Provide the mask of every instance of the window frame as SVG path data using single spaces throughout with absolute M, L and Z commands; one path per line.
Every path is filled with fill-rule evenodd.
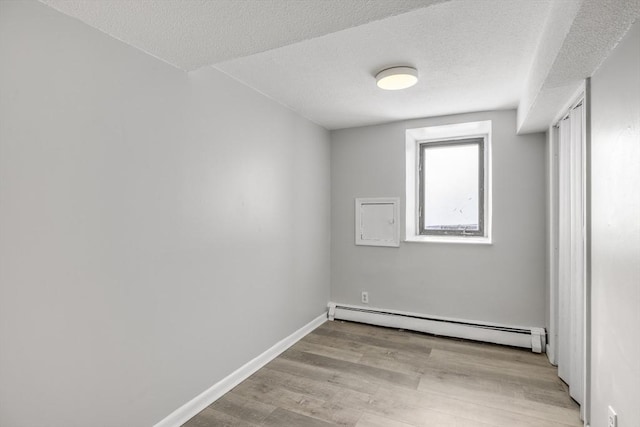
M 418 196 L 418 234 L 422 235 L 441 236 L 471 236 L 480 237 L 485 235 L 485 223 L 484 219 L 485 201 L 484 193 L 485 189 L 485 179 L 484 175 L 485 163 L 485 137 L 476 137 L 468 138 L 467 137 L 460 139 L 450 139 L 430 141 L 418 141 L 417 145 L 418 153 L 418 182 L 417 186 Z M 478 230 L 427 230 L 424 227 L 425 209 L 425 174 L 424 159 L 426 150 L 435 147 L 459 146 L 462 145 L 478 145 Z
M 492 239 L 492 123 L 491 119 L 473 122 L 461 122 L 448 124 L 405 129 L 405 194 L 403 210 L 404 222 L 403 228 L 404 232 L 403 241 L 407 243 L 450 244 L 474 244 L 489 245 L 493 244 Z M 459 235 L 445 234 L 420 234 L 419 215 L 419 177 L 420 143 L 462 140 L 476 138 L 484 138 L 483 157 L 484 175 L 483 188 L 484 192 L 483 229 L 483 235 L 472 235 L 468 233 Z

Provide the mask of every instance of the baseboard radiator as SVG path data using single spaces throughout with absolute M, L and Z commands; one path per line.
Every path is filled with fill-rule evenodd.
M 544 351 L 546 344 L 546 336 L 544 328 L 534 327 L 514 327 L 490 323 L 469 321 L 435 316 L 428 316 L 412 313 L 335 303 L 331 302 L 328 306 L 329 311 L 328 316 L 329 320 L 344 320 L 394 328 L 410 330 L 443 336 L 453 337 L 519 347 L 528 348 L 537 353 Z

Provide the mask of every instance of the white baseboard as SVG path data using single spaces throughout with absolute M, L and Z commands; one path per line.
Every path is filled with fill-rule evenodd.
M 510 326 L 493 323 L 441 317 L 392 310 L 335 303 L 331 302 L 329 306 L 329 320 L 340 319 L 382 326 L 411 330 L 444 336 L 460 338 L 532 349 L 532 351 L 539 353 L 545 349 L 546 341 L 544 328 L 534 327 Z
M 313 320 L 287 337 L 277 343 L 270 348 L 200 394 L 174 411 L 165 418 L 154 425 L 154 427 L 179 427 L 219 398 L 239 384 L 279 355 L 317 327 L 327 321 L 327 314 L 324 313 Z
M 555 354 L 550 344 L 547 344 L 546 347 L 546 354 L 549 361 L 552 365 L 557 366 L 557 364 L 555 360 Z

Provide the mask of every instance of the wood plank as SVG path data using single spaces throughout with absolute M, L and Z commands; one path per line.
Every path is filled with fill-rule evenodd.
M 426 426 L 451 427 L 554 427 L 581 426 L 578 407 L 569 396 L 566 386 L 557 377 L 556 368 L 549 364 L 544 355 L 537 355 L 520 349 L 439 337 L 418 333 L 346 322 L 335 321 L 325 323 L 184 425 L 191 427 L 230 426 L 318 426 L 335 425 L 365 427 L 421 427 Z
M 377 390 L 379 384 L 374 380 L 346 372 L 337 372 L 325 369 L 320 369 L 316 367 L 307 365 L 303 363 L 282 358 L 277 358 L 268 364 L 267 368 L 286 373 L 290 373 L 301 376 L 313 379 L 317 382 L 325 382 L 337 385 L 347 389 L 365 393 Z
M 357 362 L 369 366 L 381 368 L 411 375 L 424 373 L 430 366 L 428 362 L 429 354 L 416 356 L 414 353 L 391 349 L 374 349 L 366 352 Z
M 533 376 L 554 381 L 558 380 L 555 370 L 547 367 L 534 365 L 518 361 L 510 360 L 501 360 L 485 355 L 477 355 L 461 354 L 455 351 L 434 349 L 429 360 L 431 364 L 441 361 L 445 361 L 449 363 L 471 365 L 496 370 L 512 376 L 523 376 L 528 377 Z
M 310 417 L 293 412 L 288 411 L 279 407 L 267 418 L 263 424 L 265 426 L 282 427 L 286 426 L 323 427 L 332 426 L 333 424 L 329 423 Z
M 419 382 L 419 376 L 405 374 L 389 370 L 331 358 L 304 352 L 300 352 L 294 349 L 289 349 L 280 356 L 285 359 L 296 361 L 323 369 L 339 372 L 347 372 L 373 380 L 381 384 L 393 384 L 416 390 Z
M 268 417 L 278 406 L 264 403 L 254 399 L 248 399 L 233 393 L 228 393 L 209 406 L 210 408 L 229 415 L 246 422 L 258 425 Z
M 563 385 L 563 389 L 561 390 L 536 387 L 532 387 L 524 386 L 524 397 L 531 401 L 567 408 L 577 411 L 579 410 L 579 406 L 570 396 L 567 387 Z
M 298 393 L 307 394 L 319 399 L 326 401 L 331 400 L 341 388 L 339 385 L 330 382 L 322 381 L 317 381 L 315 377 L 311 376 L 302 376 L 293 374 L 285 370 L 280 371 L 265 367 L 251 377 L 252 380 L 264 382 L 276 386 Z
M 378 337 L 352 333 L 343 331 L 337 329 L 319 328 L 312 332 L 315 335 L 320 335 L 342 339 L 347 341 L 359 343 L 386 349 L 393 348 L 398 350 L 411 352 L 424 355 L 428 355 L 431 351 L 431 347 L 422 342 L 413 342 L 409 340 L 393 340 L 383 337 Z
M 356 425 L 356 427 L 417 427 L 414 425 L 408 424 L 403 422 L 395 421 L 388 418 L 381 417 L 376 415 L 364 413 Z
M 510 394 L 504 393 L 502 389 L 495 391 L 491 389 L 479 390 L 469 387 L 465 384 L 461 384 L 448 381 L 438 381 L 422 378 L 419 390 L 441 394 L 456 399 L 504 411 L 515 412 L 527 417 L 543 419 L 547 422 L 553 422 L 571 425 L 582 425 L 577 414 L 577 407 L 570 408 L 538 402 L 527 398 L 522 390 L 518 393 Z
M 463 425 L 484 425 L 498 427 L 524 426 L 529 427 L 563 427 L 576 424 L 567 424 L 526 416 L 506 410 L 501 410 L 435 393 L 409 391 L 401 388 L 390 387 L 380 390 L 367 401 L 356 399 L 347 393 L 339 398 L 343 404 L 359 409 L 363 411 L 403 422 L 420 426 Z
M 342 404 L 369 414 L 418 427 L 465 427 L 469 426 L 478 427 L 488 427 L 492 425 L 483 423 L 450 412 L 442 411 L 427 407 L 414 399 L 406 399 L 403 394 L 398 394 L 396 399 L 394 396 L 395 392 L 393 387 L 379 389 L 376 394 L 366 397 L 361 394 L 357 395 L 346 391 L 335 398 Z M 386 393 L 391 389 L 391 395 Z M 406 391 L 410 394 L 417 392 Z
M 183 425 L 183 427 L 257 427 L 261 424 L 254 424 L 247 422 L 228 414 L 216 410 L 210 407 L 207 407 L 196 416 Z
M 491 364 L 484 363 L 476 358 L 457 355 L 455 353 L 441 350 L 433 350 L 432 354 L 429 360 L 429 364 L 431 368 L 452 372 L 471 377 L 487 379 L 493 379 L 497 381 L 509 382 L 537 387 L 561 390 L 562 388 L 561 381 L 556 376 L 546 375 L 541 375 L 539 371 L 533 367 L 526 369 L 523 365 L 516 366 L 512 364 L 505 363 L 505 367 L 494 366 Z
M 263 401 L 289 411 L 329 422 L 335 425 L 353 426 L 362 413 L 346 407 L 335 401 L 326 401 L 315 396 L 314 390 L 310 389 L 305 392 L 294 391 L 259 379 L 250 378 L 235 388 L 231 393 L 238 394 L 248 399 L 259 400 Z
M 362 358 L 363 353 L 359 351 L 346 350 L 338 346 L 332 347 L 334 346 L 326 345 L 323 341 L 329 341 L 324 337 L 320 337 L 321 339 L 319 343 L 315 343 L 305 339 L 298 342 L 292 348 L 296 350 L 333 358 L 352 362 L 356 362 Z
M 425 366 L 425 362 L 429 355 L 430 349 L 422 350 L 418 353 L 412 350 L 407 351 L 401 349 L 365 344 L 345 339 L 317 334 L 309 334 L 305 339 L 292 347 L 297 350 L 304 351 L 359 363 L 365 365 L 382 368 L 408 374 L 421 373 Z M 350 348 L 345 354 L 339 352 L 339 348 Z M 312 350 L 304 350 L 310 343 L 314 343 Z M 327 347 L 331 347 L 331 350 L 320 350 Z

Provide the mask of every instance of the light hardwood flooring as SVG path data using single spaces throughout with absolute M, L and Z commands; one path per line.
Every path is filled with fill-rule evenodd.
M 582 426 L 577 405 L 568 395 L 566 386 L 557 376 L 557 371 L 544 356 L 520 349 L 432 336 L 418 333 L 347 322 L 335 321 L 325 323 L 189 421 L 183 427 L 244 426 L 312 427 L 335 425 L 365 427 L 393 427 L 430 426 L 445 427 L 490 426 L 511 427 Z

